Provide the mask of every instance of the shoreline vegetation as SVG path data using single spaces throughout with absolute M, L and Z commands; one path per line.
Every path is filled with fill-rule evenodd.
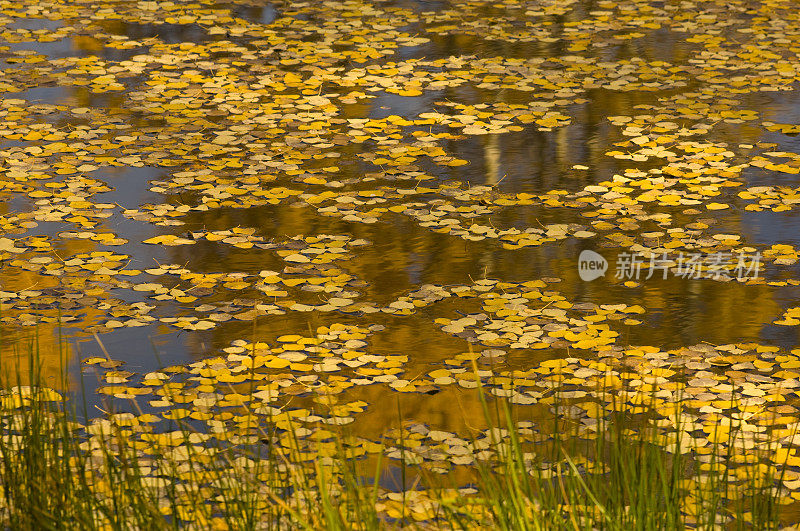
M 418 441 L 400 436 L 400 441 L 366 444 L 349 434 L 349 426 L 339 425 L 327 430 L 308 430 L 300 420 L 279 410 L 257 417 L 251 408 L 260 401 L 254 388 L 236 406 L 222 401 L 204 408 L 206 420 L 236 418 L 238 430 L 203 432 L 191 416 L 151 425 L 154 415 L 144 412 L 134 396 L 120 402 L 104 401 L 99 415 L 88 412 L 86 387 L 70 394 L 42 386 L 36 344 L 28 348 L 28 367 L 2 367 L 3 375 L 13 374 L 18 383 L 0 394 L 0 525 L 12 529 L 373 529 L 385 528 L 520 529 L 781 529 L 781 514 L 794 502 L 783 490 L 790 454 L 782 450 L 784 462 L 775 464 L 781 445 L 763 436 L 756 446 L 746 424 L 720 423 L 707 447 L 695 446 L 681 400 L 670 414 L 653 397 L 640 396 L 633 415 L 620 390 L 600 389 L 594 424 L 569 420 L 569 398 L 554 393 L 550 421 L 519 418 L 520 408 L 487 392 L 479 382 L 480 412 L 488 429 L 473 432 L 474 468 L 469 480 L 452 473 L 436 473 L 421 466 L 414 449 Z M 70 389 L 69 375 L 64 370 L 61 390 Z

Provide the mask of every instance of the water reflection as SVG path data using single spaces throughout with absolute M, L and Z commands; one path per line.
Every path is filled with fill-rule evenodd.
M 673 349 L 703 341 L 720 344 L 749 340 L 792 346 L 798 342 L 796 330 L 770 324 L 798 296 L 797 289 L 680 279 L 650 280 L 632 289 L 608 277 L 588 284 L 577 277 L 576 257 L 583 247 L 601 248 L 600 240 L 579 244 L 570 241 L 508 252 L 492 241 L 470 242 L 429 231 L 405 216 L 395 216 L 373 226 L 320 216 L 309 207 L 264 206 L 245 209 L 222 209 L 186 215 L 181 230 L 222 230 L 234 227 L 251 227 L 265 237 L 289 237 L 301 234 L 346 234 L 373 242 L 341 267 L 365 283 L 359 296 L 375 304 L 384 304 L 425 284 L 465 284 L 485 277 L 517 282 L 546 276 L 561 279 L 554 287 L 575 302 L 639 304 L 648 310 L 642 325 L 620 326 L 623 344 L 650 344 Z M 592 88 L 576 103 L 564 106 L 573 123 L 553 131 L 525 130 L 444 142 L 446 151 L 471 163 L 459 168 L 419 164 L 440 180 L 455 179 L 466 185 L 486 185 L 504 193 L 542 193 L 552 189 L 575 191 L 610 178 L 626 169 L 646 166 L 605 156 L 622 136 L 606 117 L 631 114 L 672 92 L 620 91 Z M 409 354 L 408 378 L 472 345 L 441 331 L 431 320 L 480 308 L 476 300 L 456 308 L 443 302 L 411 317 L 298 314 L 260 317 L 251 323 L 229 322 L 207 332 L 178 332 L 160 325 L 104 333 L 103 343 L 114 356 L 141 370 L 203 357 L 229 345 L 233 339 L 299 334 L 336 321 L 387 324 L 386 331 L 375 335 L 371 348 L 374 352 Z M 284 264 L 272 252 L 221 247 L 208 242 L 168 249 L 139 243 L 161 231 L 149 224 L 117 216 L 105 228 L 130 241 L 121 250 L 133 257 L 131 267 L 150 267 L 155 263 L 175 263 L 200 272 L 239 272 L 255 274 L 264 269 L 280 270 Z M 563 34 L 576 14 L 552 17 L 554 41 L 511 43 L 468 35 L 437 35 L 427 44 L 401 49 L 398 58 L 447 58 L 460 55 L 550 58 L 569 54 Z M 431 110 L 439 100 L 466 103 L 520 103 L 530 96 L 510 90 L 498 93 L 469 84 L 408 98 L 381 92 L 371 102 L 346 106 L 342 116 L 355 118 L 412 117 Z M 45 86 L 10 95 L 27 101 L 104 109 L 156 136 L 160 129 L 158 123 L 140 123 L 128 112 L 125 94 L 96 94 L 83 87 Z M 798 219 L 790 214 L 727 212 L 715 218 L 721 230 L 740 232 L 749 243 L 800 243 Z M 150 191 L 151 181 L 164 179 L 170 173 L 153 165 L 93 174 L 114 189 L 95 198 L 127 209 L 165 200 L 159 193 Z M 689 50 L 679 36 L 658 29 L 635 41 L 589 50 L 588 55 L 606 61 L 640 57 L 648 61 L 687 62 Z M 458 407 L 476 417 L 475 397 L 454 389 L 435 396 L 402 395 L 399 410 L 448 429 L 457 429 Z M 210 35 L 206 29 L 196 24 L 145 24 L 118 20 L 101 22 L 103 31 L 135 40 L 157 39 L 161 44 L 194 43 L 231 37 Z M 97 38 L 81 37 L 46 43 L 14 43 L 11 50 L 31 49 L 52 58 L 97 55 L 116 62 L 138 52 L 108 49 Z M 496 212 L 491 221 L 498 226 L 535 226 L 550 223 L 588 223 L 576 210 L 530 206 Z M 797 140 L 735 123 L 712 132 L 712 140 L 735 144 L 774 140 L 782 150 L 798 151 Z M 796 92 L 745 98 L 745 105 L 762 108 L 764 118 L 796 123 L 800 118 Z M 269 6 L 235 6 L 234 16 L 265 25 L 273 23 L 281 13 Z M 338 164 L 345 177 L 361 177 L 365 167 L 355 146 L 343 146 Z M 357 428 L 371 434 L 400 419 L 384 410 L 371 410 Z M 52 279 L 21 278 L 2 272 L 0 286 L 8 290 L 47 285 Z M 749 170 L 743 175 L 748 184 L 774 183 L 775 176 Z M 47 21 L 30 20 L 16 26 L 32 30 L 59 28 Z M 380 403 L 382 390 L 378 386 L 359 391 L 369 403 Z M 535 356 L 557 356 L 567 354 L 556 349 L 547 353 L 518 355 L 516 363 L 532 363 Z M 100 345 L 92 341 L 80 343 L 81 355 L 100 354 Z M 414 3 L 421 11 L 438 11 L 444 3 L 425 1 Z M 159 308 L 171 313 L 191 313 L 194 309 L 165 303 Z M 54 370 L 53 345 L 45 345 L 48 370 Z M 39 331 L 49 339 L 56 335 L 54 326 Z M 6 211 L 23 208 L 22 204 L 8 203 Z M 448 107 L 436 107 L 442 113 L 456 113 Z M 242 297 L 259 298 L 259 293 L 244 293 Z M 616 253 L 606 252 L 613 264 Z

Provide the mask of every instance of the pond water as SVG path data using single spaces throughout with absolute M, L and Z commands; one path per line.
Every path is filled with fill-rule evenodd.
M 367 438 L 386 433 L 403 419 L 454 432 L 482 424 L 475 387 L 461 378 L 474 352 L 480 369 L 503 377 L 532 378 L 546 360 L 564 360 L 572 373 L 600 360 L 615 360 L 661 382 L 692 381 L 694 370 L 764 387 L 750 395 L 764 409 L 773 395 L 796 414 L 794 386 L 776 392 L 798 360 L 798 292 L 800 132 L 800 29 L 791 3 L 711 2 L 482 1 L 240 2 L 112 2 L 98 10 L 76 2 L 4 5 L 0 17 L 0 226 L 0 286 L 5 360 L 22 359 L 26 342 L 37 336 L 45 374 L 55 386 L 63 358 L 98 403 L 115 394 L 123 411 L 142 374 L 260 348 L 293 360 L 281 385 L 297 406 L 319 407 L 311 387 L 331 377 L 367 380 L 342 392 L 339 403 L 365 402 L 352 410 L 354 432 Z M 609 262 L 605 276 L 582 281 L 577 258 L 584 249 L 597 252 Z M 541 419 L 550 409 L 524 390 L 508 392 L 523 418 Z M 720 252 L 726 269 L 699 275 L 677 268 L 694 254 L 709 263 Z M 81 360 L 107 357 L 125 364 L 115 373 L 97 373 Z M 727 390 L 708 385 L 688 389 L 710 403 Z M 759 267 L 743 277 L 733 268 L 742 256 Z M 672 269 L 649 272 L 650 258 L 671 260 Z M 348 331 L 339 344 L 325 334 L 338 325 Z M 316 360 L 312 345 L 333 349 Z M 634 254 L 644 267 L 625 270 Z

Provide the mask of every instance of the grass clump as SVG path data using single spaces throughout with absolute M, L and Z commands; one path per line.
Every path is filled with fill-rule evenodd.
M 722 424 L 711 445 L 699 445 L 680 403 L 658 416 L 633 415 L 618 394 L 608 393 L 591 422 L 570 420 L 568 402 L 552 400 L 552 427 L 525 419 L 507 401 L 488 398 L 479 388 L 483 419 L 489 426 L 480 444 L 475 440 L 467 480 L 431 473 L 412 444 L 402 437 L 391 453 L 385 444 L 353 445 L 345 428 L 314 432 L 280 410 L 258 417 L 244 399 L 238 407 L 208 406 L 206 425 L 173 414 L 169 423 L 157 422 L 154 414 L 141 411 L 115 412 L 109 404 L 95 420 L 77 414 L 76 399 L 39 384 L 35 348 L 31 347 L 28 384 L 7 385 L 0 396 L 0 523 L 12 529 L 179 529 L 345 529 L 416 528 L 579 529 L 778 528 L 786 494 L 781 487 L 784 468 L 769 461 L 778 447 L 767 445 L 752 446 L 751 434 L 732 423 Z M 404 485 L 394 491 L 381 479 L 388 468 L 400 469 Z M 214 418 L 231 418 L 237 428 L 229 431 Z M 418 478 L 409 486 L 406 477 Z

